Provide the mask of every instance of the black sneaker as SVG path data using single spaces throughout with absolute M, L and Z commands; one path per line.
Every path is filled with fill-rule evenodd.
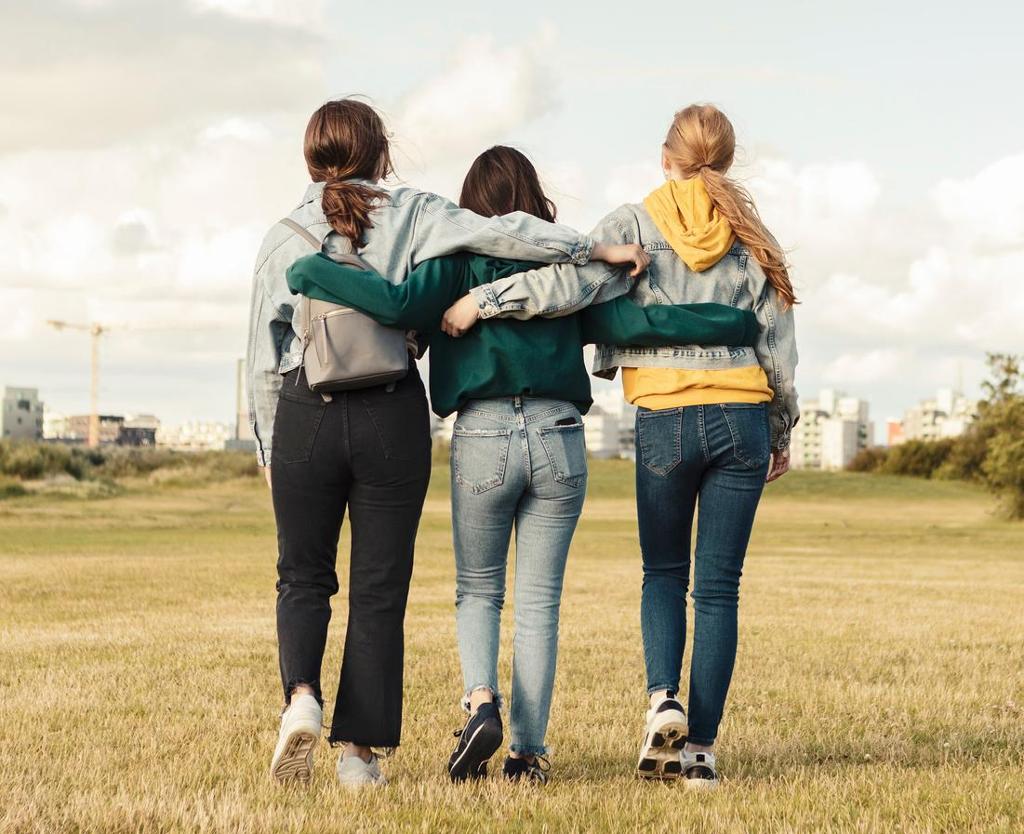
M 523 780 L 542 785 L 547 783 L 549 778 L 547 774 L 550 769 L 550 763 L 544 757 L 538 756 L 534 757 L 532 761 L 525 758 L 515 758 L 510 756 L 506 758 L 503 768 L 503 776 L 510 781 L 518 781 Z
M 469 718 L 463 729 L 454 733 L 460 739 L 450 758 L 447 769 L 452 781 L 460 782 L 470 778 L 476 779 L 486 776 L 486 766 L 488 761 L 501 744 L 503 737 L 502 723 L 497 707 L 492 703 L 485 703 Z

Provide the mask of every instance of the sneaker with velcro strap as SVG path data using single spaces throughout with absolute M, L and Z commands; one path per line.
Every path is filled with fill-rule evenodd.
M 525 758 L 508 756 L 505 761 L 503 768 L 503 776 L 510 781 L 517 782 L 522 781 L 546 786 L 549 780 L 550 763 L 544 756 L 535 756 L 531 758 Z
M 683 780 L 688 788 L 699 789 L 711 789 L 717 787 L 719 783 L 719 777 L 717 772 L 715 755 L 711 752 L 689 752 L 684 749 L 680 754 L 680 764 Z

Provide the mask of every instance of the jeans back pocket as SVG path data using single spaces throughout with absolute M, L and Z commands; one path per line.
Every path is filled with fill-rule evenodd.
M 457 483 L 469 489 L 476 495 L 501 485 L 504 481 L 506 467 L 512 433 L 512 429 L 478 429 L 462 428 L 456 425 L 452 437 L 451 456 L 453 472 Z
M 293 399 L 283 395 L 279 399 L 274 423 L 271 456 L 271 465 L 282 464 L 306 463 L 311 459 L 314 444 L 327 407 L 321 402 L 319 405 L 305 400 Z
M 659 411 L 639 411 L 637 417 L 636 440 L 640 461 L 648 470 L 657 475 L 665 476 L 675 468 L 682 461 L 682 451 L 681 444 L 683 415 L 679 408 Z
M 587 463 L 584 425 L 580 422 L 574 424 L 549 426 L 540 429 L 539 436 L 550 464 L 554 479 L 561 484 L 572 487 L 579 487 L 587 478 Z
M 771 454 L 770 433 L 766 406 L 762 404 L 724 404 L 720 407 L 732 438 L 734 458 L 752 471 L 766 467 Z

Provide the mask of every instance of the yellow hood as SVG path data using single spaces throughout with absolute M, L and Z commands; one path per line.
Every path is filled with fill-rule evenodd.
M 692 271 L 703 271 L 717 263 L 731 248 L 734 237 L 731 226 L 714 205 L 701 177 L 684 180 L 670 180 L 647 196 L 644 205 L 659 230 L 676 253 Z

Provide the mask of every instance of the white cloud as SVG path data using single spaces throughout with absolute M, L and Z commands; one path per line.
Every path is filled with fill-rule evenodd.
M 465 38 L 443 71 L 423 82 L 401 101 L 397 110 L 396 125 L 399 137 L 399 148 L 415 166 L 431 169 L 457 165 L 464 169 L 469 160 L 490 143 L 504 141 L 512 131 L 540 117 L 553 106 L 553 75 L 547 66 L 554 39 L 554 31 L 545 27 L 529 42 L 501 46 L 491 35 Z
M 963 245 L 981 247 L 1024 247 L 1024 152 L 997 161 L 971 177 L 962 180 L 944 179 L 933 189 L 931 195 L 941 215 L 950 225 L 950 231 Z
M 842 353 L 827 364 L 822 373 L 823 381 L 832 385 L 849 386 L 869 386 L 898 370 L 909 358 L 908 353 L 888 348 L 880 348 L 859 352 L 854 351 Z
M 301 3 L 296 3 L 291 0 L 191 0 L 189 6 L 200 11 L 212 11 L 248 20 L 269 21 L 277 24 L 301 27 L 317 32 L 325 23 L 325 4 L 323 0 L 305 0 Z
M 0 129 L 0 153 L 35 148 L 98 147 L 142 137 L 158 142 L 232 115 L 303 112 L 324 95 L 323 73 L 317 53 L 322 37 L 313 22 L 323 16 L 319 2 L 298 4 L 298 18 L 289 13 L 284 2 L 252 0 L 224 1 L 216 12 L 197 4 L 143 0 L 77 3 L 60 0 L 38 0 L 32 3 L 7 4 L 0 29 L 0 85 L 4 98 L 4 119 Z

